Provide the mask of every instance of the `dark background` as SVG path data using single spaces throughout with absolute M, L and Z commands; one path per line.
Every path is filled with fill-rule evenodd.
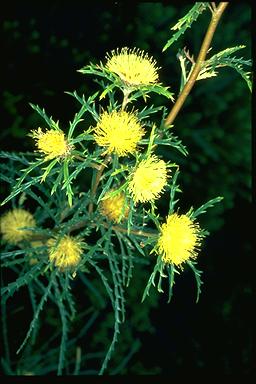
M 248 87 L 241 77 L 232 69 L 222 68 L 218 77 L 197 82 L 175 122 L 175 131 L 189 151 L 187 160 L 175 153 L 162 152 L 167 159 L 177 162 L 181 168 L 180 184 L 183 191 L 180 204 L 185 213 L 191 205 L 197 206 L 216 196 L 224 196 L 224 201 L 199 218 L 201 225 L 211 231 L 199 258 L 199 267 L 203 272 L 203 290 L 199 303 L 195 305 L 195 283 L 191 272 L 186 270 L 176 279 L 173 301 L 166 305 L 166 295 L 156 295 L 142 306 L 140 300 L 143 287 L 139 290 L 135 275 L 127 305 L 133 305 L 131 319 L 127 319 L 127 327 L 134 328 L 133 335 L 141 340 L 141 347 L 120 374 L 174 375 L 187 371 L 194 373 L 212 372 L 225 375 L 236 374 L 251 375 L 253 370 L 253 344 L 255 335 L 252 314 L 255 303 L 253 299 L 252 238 L 251 153 L 251 105 Z M 3 13 L 2 31 L 4 39 L 3 55 L 1 59 L 4 69 L 1 91 L 3 111 L 1 135 L 2 149 L 7 150 L 31 151 L 33 146 L 26 134 L 39 125 L 39 117 L 29 108 L 29 102 L 45 107 L 48 113 L 65 127 L 76 111 L 77 105 L 63 92 L 76 90 L 88 96 L 96 87 L 91 78 L 82 75 L 76 71 L 90 62 L 104 61 L 105 54 L 112 49 L 125 46 L 144 49 L 157 60 L 160 69 L 160 78 L 164 85 L 170 85 L 173 92 L 178 93 L 180 74 L 176 53 L 185 46 L 196 57 L 210 18 L 210 12 L 205 12 L 180 40 L 162 54 L 162 48 L 170 37 L 170 27 L 190 9 L 191 3 L 174 3 L 74 2 L 53 1 L 49 2 L 8 2 Z M 251 4 L 246 3 L 230 3 L 221 20 L 214 37 L 212 53 L 236 45 L 245 44 L 246 48 L 237 52 L 235 56 L 251 57 Z M 121 337 L 120 353 L 127 348 L 125 344 L 134 342 L 131 336 Z M 169 102 L 155 95 L 151 101 L 158 105 Z M 167 201 L 163 199 L 159 210 L 165 211 Z M 114 369 L 116 356 L 111 364 Z

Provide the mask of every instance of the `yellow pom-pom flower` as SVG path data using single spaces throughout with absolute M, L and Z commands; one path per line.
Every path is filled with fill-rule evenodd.
M 145 160 L 141 161 L 135 170 L 130 179 L 128 189 L 132 195 L 135 203 L 139 202 L 143 202 L 152 201 L 160 197 L 160 194 L 163 190 L 167 182 L 167 168 L 166 163 L 162 160 L 158 159 L 155 155 L 153 155 Z
M 103 146 L 107 148 L 105 153 L 115 153 L 119 156 L 125 156 L 129 154 L 129 153 L 133 154 L 136 150 L 137 143 L 143 137 L 144 131 L 142 127 L 135 114 L 124 111 L 112 111 L 111 113 L 105 112 L 101 115 L 98 123 L 94 130 L 94 136 L 96 141 L 98 145 Z
M 117 223 L 124 217 L 126 218 L 128 217 L 129 209 L 128 207 L 124 208 L 125 204 L 125 193 L 121 192 L 111 197 L 107 197 L 115 190 L 110 190 L 106 195 L 105 199 L 100 202 L 100 210 L 101 214 L 110 220 Z
M 0 222 L 0 230 L 3 236 L 3 240 L 11 244 L 17 244 L 23 240 L 27 240 L 31 237 L 32 231 L 31 231 L 22 227 L 30 227 L 32 228 L 36 226 L 35 219 L 31 213 L 23 209 L 19 208 L 16 208 L 8 212 L 1 217 Z
M 153 58 L 148 56 L 148 54 L 141 50 L 135 48 L 131 49 L 124 47 L 120 51 L 116 50 L 111 51 L 111 53 L 107 55 L 107 59 L 106 68 L 112 72 L 118 75 L 123 82 L 128 85 L 135 87 L 146 85 L 154 84 L 158 82 L 158 75 L 157 70 L 160 69 L 156 67 L 156 62 Z
M 166 263 L 172 263 L 177 266 L 181 266 L 181 264 L 191 259 L 196 258 L 200 248 L 202 236 L 200 236 L 200 228 L 198 223 L 192 220 L 186 215 L 179 215 L 175 213 L 168 216 L 166 222 L 161 227 L 161 233 L 159 237 L 157 245 L 160 252 L 162 256 L 162 260 Z
M 32 131 L 31 136 L 36 140 L 36 144 L 38 151 L 43 153 L 45 155 L 45 160 L 49 160 L 60 157 L 66 157 L 70 153 L 71 147 L 67 142 L 64 133 L 60 130 L 55 130 L 53 129 L 47 130 L 44 133 L 40 127 L 37 131 Z
M 49 239 L 47 243 L 49 250 L 49 260 L 55 264 L 60 270 L 64 270 L 74 268 L 77 266 L 81 259 L 82 252 L 83 254 L 82 245 L 78 240 L 73 237 L 66 235 L 59 241 L 54 238 Z

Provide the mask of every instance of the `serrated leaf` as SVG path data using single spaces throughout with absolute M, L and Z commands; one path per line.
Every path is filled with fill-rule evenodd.
M 32 108 L 33 109 L 43 118 L 49 127 L 56 130 L 60 130 L 58 123 L 53 120 L 52 117 L 48 117 L 46 113 L 44 108 L 41 108 L 37 105 L 32 104 L 34 103 L 29 103 L 29 104 Z
M 217 203 L 223 200 L 225 198 L 223 197 L 219 196 L 215 198 L 210 200 L 206 203 L 202 205 L 197 209 L 194 211 L 192 207 L 189 212 L 191 212 L 190 215 L 191 218 L 193 219 L 200 215 L 201 214 L 205 213 L 208 208 L 212 207 Z
M 41 177 L 41 182 L 44 182 L 49 174 L 50 174 L 51 171 L 58 162 L 58 158 L 57 158 L 53 160 L 52 160 L 48 166 L 44 168 L 43 169 L 45 170 L 42 176 Z
M 186 15 L 179 20 L 171 29 L 173 30 L 177 30 L 177 31 L 167 42 L 162 50 L 163 51 L 164 51 L 168 48 L 177 40 L 178 40 L 181 35 L 184 34 L 187 29 L 191 27 L 192 23 L 197 20 L 198 16 L 203 13 L 203 11 L 207 9 L 209 3 L 197 2 L 189 11 Z
M 197 286 L 197 290 L 196 303 L 199 301 L 199 297 L 201 292 L 201 286 L 203 283 L 201 279 L 201 277 L 202 271 L 197 270 L 196 266 L 196 263 L 191 261 L 187 261 L 188 264 L 192 270 L 193 270 L 196 281 Z
M 252 60 L 245 60 L 242 58 L 238 58 L 230 56 L 230 55 L 239 50 L 245 48 L 245 45 L 238 45 L 240 46 L 231 47 L 221 51 L 214 55 L 210 58 L 204 62 L 203 66 L 199 75 L 198 80 L 202 79 L 205 74 L 217 73 L 216 70 L 218 68 L 227 66 L 232 68 L 236 70 L 242 77 L 246 82 L 251 92 L 252 90 L 252 82 L 250 78 L 251 72 L 244 70 L 243 66 L 252 66 Z

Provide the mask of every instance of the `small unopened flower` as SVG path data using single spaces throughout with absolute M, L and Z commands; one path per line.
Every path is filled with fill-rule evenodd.
M 7 242 L 12 244 L 16 244 L 23 240 L 27 240 L 31 237 L 32 231 L 24 227 L 34 228 L 36 225 L 35 219 L 31 213 L 23 209 L 19 208 L 16 208 L 8 212 L 1 217 L 0 222 L 0 230 L 3 236 L 3 240 Z
M 152 201 L 159 198 L 160 194 L 163 190 L 167 182 L 167 168 L 166 163 L 162 160 L 158 159 L 155 155 L 153 155 L 145 160 L 141 161 L 133 173 L 129 183 L 128 189 L 132 195 L 135 203 L 139 202 L 143 202 Z
M 49 248 L 49 260 L 55 264 L 55 266 L 62 270 L 73 268 L 77 266 L 81 259 L 81 256 L 83 252 L 82 245 L 76 238 L 66 235 L 65 234 L 60 241 L 54 238 L 48 240 L 47 244 Z
M 99 145 L 107 148 L 105 153 L 115 153 L 119 156 L 125 156 L 130 153 L 134 153 L 138 142 L 142 137 L 144 133 L 143 129 L 135 114 L 124 111 L 112 111 L 111 113 L 105 112 L 101 115 L 98 123 L 94 130 L 94 136 L 97 143 Z
M 157 245 L 161 255 L 162 255 L 162 260 L 166 263 L 172 263 L 177 266 L 179 266 L 190 259 L 195 259 L 200 249 L 201 242 L 202 238 L 200 235 L 200 228 L 198 223 L 192 220 L 186 215 L 179 215 L 175 213 L 168 216 L 166 223 L 162 224 L 161 229 L 161 233 Z
M 37 257 L 35 257 L 35 255 L 37 252 L 37 248 L 40 248 L 44 246 L 45 245 L 42 241 L 38 240 L 35 240 L 30 242 L 30 247 L 31 245 L 32 250 L 28 252 L 29 257 L 29 261 L 28 261 L 30 265 L 34 265 L 38 263 L 39 261 Z
M 127 206 L 125 209 L 125 193 L 121 192 L 111 197 L 107 197 L 114 191 L 112 190 L 111 190 L 106 194 L 106 198 L 100 202 L 100 210 L 101 214 L 110 220 L 111 220 L 117 223 L 121 221 L 122 217 L 128 217 L 129 209 Z
M 53 129 L 47 130 L 44 133 L 40 127 L 37 131 L 32 131 L 31 136 L 35 139 L 37 148 L 39 152 L 41 152 L 45 155 L 45 160 L 49 160 L 60 157 L 65 157 L 70 153 L 71 147 L 68 143 L 63 132 L 60 130 L 55 130 Z
M 137 87 L 143 85 L 148 85 L 153 84 L 158 82 L 158 75 L 157 70 L 160 69 L 156 67 L 156 61 L 146 53 L 142 50 L 136 49 L 137 48 L 131 49 L 125 47 L 120 50 L 114 50 L 109 54 L 107 54 L 107 59 L 106 68 L 112 72 L 118 75 L 122 81 L 128 85 Z

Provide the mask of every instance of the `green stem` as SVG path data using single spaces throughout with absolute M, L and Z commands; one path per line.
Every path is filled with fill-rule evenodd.
M 149 231 L 135 230 L 131 229 L 129 233 L 139 236 L 144 237 L 157 237 L 157 232 Z M 84 220 L 84 221 L 79 222 L 73 226 L 70 230 L 70 232 L 77 230 L 86 226 L 91 225 L 91 227 L 94 227 L 98 225 L 98 224 L 94 223 L 89 223 L 88 220 Z M 128 234 L 128 230 L 127 229 L 117 225 L 115 225 L 111 228 L 115 231 L 122 233 Z M 109 228 L 109 223 L 102 222 L 100 225 L 101 225 L 106 228 Z
M 107 164 L 111 159 L 111 156 L 107 156 L 102 164 L 98 170 L 96 176 L 94 184 L 92 185 L 91 194 L 91 202 L 90 202 L 88 210 L 88 211 L 90 215 L 93 211 L 93 200 L 96 194 L 97 190 L 97 188 L 99 184 L 103 171 Z
M 93 162 L 90 164 L 88 164 L 88 167 L 94 168 L 98 170 L 99 170 L 101 166 L 97 163 L 93 163 Z M 73 155 L 73 159 L 74 158 L 81 161 L 85 161 L 86 159 L 86 158 L 79 155 Z
M 131 229 L 129 232 L 130 233 L 138 236 L 147 237 L 157 237 L 157 232 L 150 231 L 134 230 Z M 112 226 L 112 229 L 115 231 L 123 233 L 128 234 L 128 230 L 119 226 Z M 104 222 L 103 226 L 108 227 L 108 224 L 105 224 Z
M 81 161 L 85 161 L 85 158 L 79 155 L 73 155 L 73 158 L 77 159 Z

